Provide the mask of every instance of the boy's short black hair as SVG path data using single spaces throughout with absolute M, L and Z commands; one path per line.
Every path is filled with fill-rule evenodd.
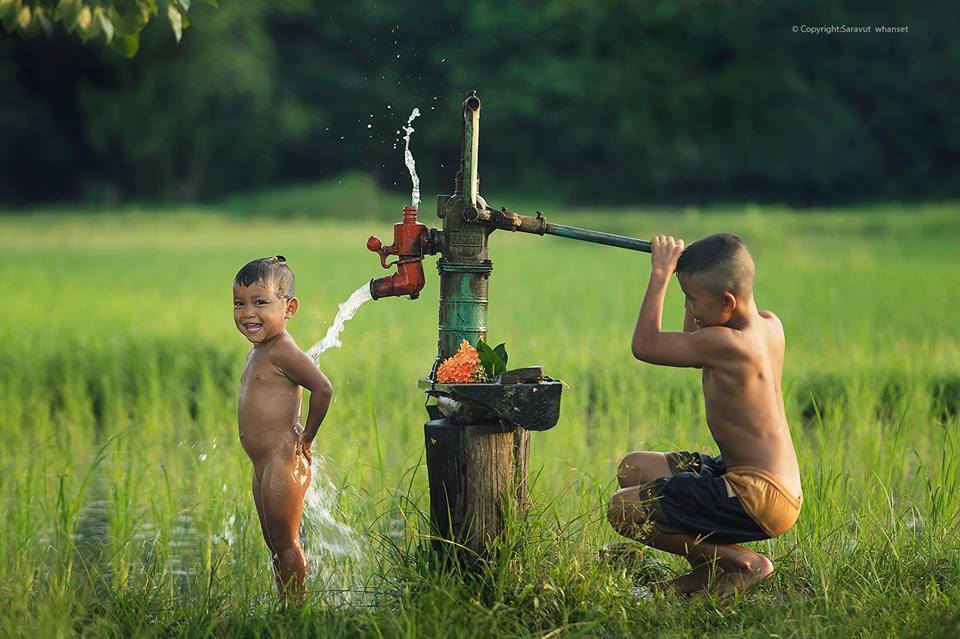
M 686 248 L 678 260 L 676 273 L 690 275 L 701 275 L 703 283 L 711 290 L 719 294 L 727 290 L 739 296 L 752 290 L 755 273 L 755 267 L 752 256 L 741 238 L 734 233 L 718 233 L 696 241 Z
M 285 256 L 280 255 L 257 259 L 250 262 L 240 269 L 236 275 L 234 282 L 245 287 L 257 282 L 262 282 L 268 286 L 272 286 L 278 297 L 287 299 L 295 297 L 295 283 L 293 271 L 286 262 Z

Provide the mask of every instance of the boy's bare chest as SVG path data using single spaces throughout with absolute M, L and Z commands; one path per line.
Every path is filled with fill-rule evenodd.
M 271 360 L 268 352 L 261 352 L 251 351 L 241 377 L 241 384 L 240 399 L 264 393 L 272 393 L 280 390 L 293 391 L 296 387 Z

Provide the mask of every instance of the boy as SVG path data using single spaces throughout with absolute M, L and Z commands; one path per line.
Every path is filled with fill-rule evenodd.
M 688 452 L 632 452 L 621 461 L 618 472 L 619 489 L 608 506 L 608 519 L 618 533 L 658 549 L 686 557 L 692 571 L 666 584 L 686 595 L 706 588 L 713 576 L 718 594 L 725 595 L 751 587 L 771 575 L 774 567 L 767 557 L 735 543 L 776 537 L 794 525 L 802 502 L 799 469 L 784 410 L 781 388 L 785 336 L 779 319 L 769 311 L 757 311 L 752 291 L 755 269 L 752 258 L 741 238 L 732 234 L 717 234 L 700 240 L 684 250 L 683 241 L 660 235 L 651 239 L 652 270 L 632 339 L 632 352 L 637 359 L 654 364 L 701 368 L 707 424 L 722 454 L 718 457 Z M 662 308 L 667 287 L 674 270 L 686 298 L 683 332 L 661 331 Z
M 239 438 L 253 465 L 253 494 L 264 538 L 271 552 L 277 585 L 282 597 L 291 592 L 302 602 L 306 593 L 307 560 L 299 543 L 299 527 L 303 511 L 304 496 L 311 478 L 312 443 L 328 409 L 332 393 L 330 382 L 298 346 L 284 328 L 300 307 L 295 294 L 293 273 L 283 256 L 253 260 L 237 273 L 233 286 L 235 324 L 240 332 L 253 344 L 241 380 L 238 404 Z M 311 391 L 306 427 L 300 424 L 302 387 Z

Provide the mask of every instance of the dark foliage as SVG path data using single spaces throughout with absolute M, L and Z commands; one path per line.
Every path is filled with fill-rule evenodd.
M 949 3 L 837 2 L 780 3 L 664 1 L 652 2 L 432 2 L 251 2 L 226 2 L 219 10 L 199 3 L 190 10 L 192 25 L 178 45 L 166 24 L 148 25 L 137 57 L 129 61 L 96 41 L 83 45 L 67 34 L 27 39 L 7 35 L 0 42 L 0 202 L 19 203 L 83 197 L 101 201 L 138 197 L 196 200 L 235 191 L 329 178 L 351 169 L 369 173 L 385 188 L 407 188 L 398 130 L 414 106 L 421 108 L 414 148 L 426 194 L 449 191 L 456 161 L 460 102 L 466 89 L 478 89 L 484 103 L 481 169 L 485 187 L 550 195 L 555 199 L 597 202 L 755 200 L 804 204 L 876 199 L 956 196 L 960 187 L 960 74 L 960 14 Z M 907 26 L 908 33 L 793 33 L 793 26 Z

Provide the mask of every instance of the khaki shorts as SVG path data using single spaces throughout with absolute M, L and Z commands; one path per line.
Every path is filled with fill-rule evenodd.
M 657 511 L 663 525 L 657 524 L 665 532 L 679 532 L 700 535 L 713 543 L 726 544 L 767 539 L 783 533 L 791 527 L 799 514 L 802 498 L 793 497 L 774 476 L 762 469 L 746 466 L 726 467 L 721 458 L 687 451 L 665 453 L 672 473 L 671 477 L 662 477 L 653 482 L 657 498 Z M 728 483 L 734 494 L 729 496 Z

